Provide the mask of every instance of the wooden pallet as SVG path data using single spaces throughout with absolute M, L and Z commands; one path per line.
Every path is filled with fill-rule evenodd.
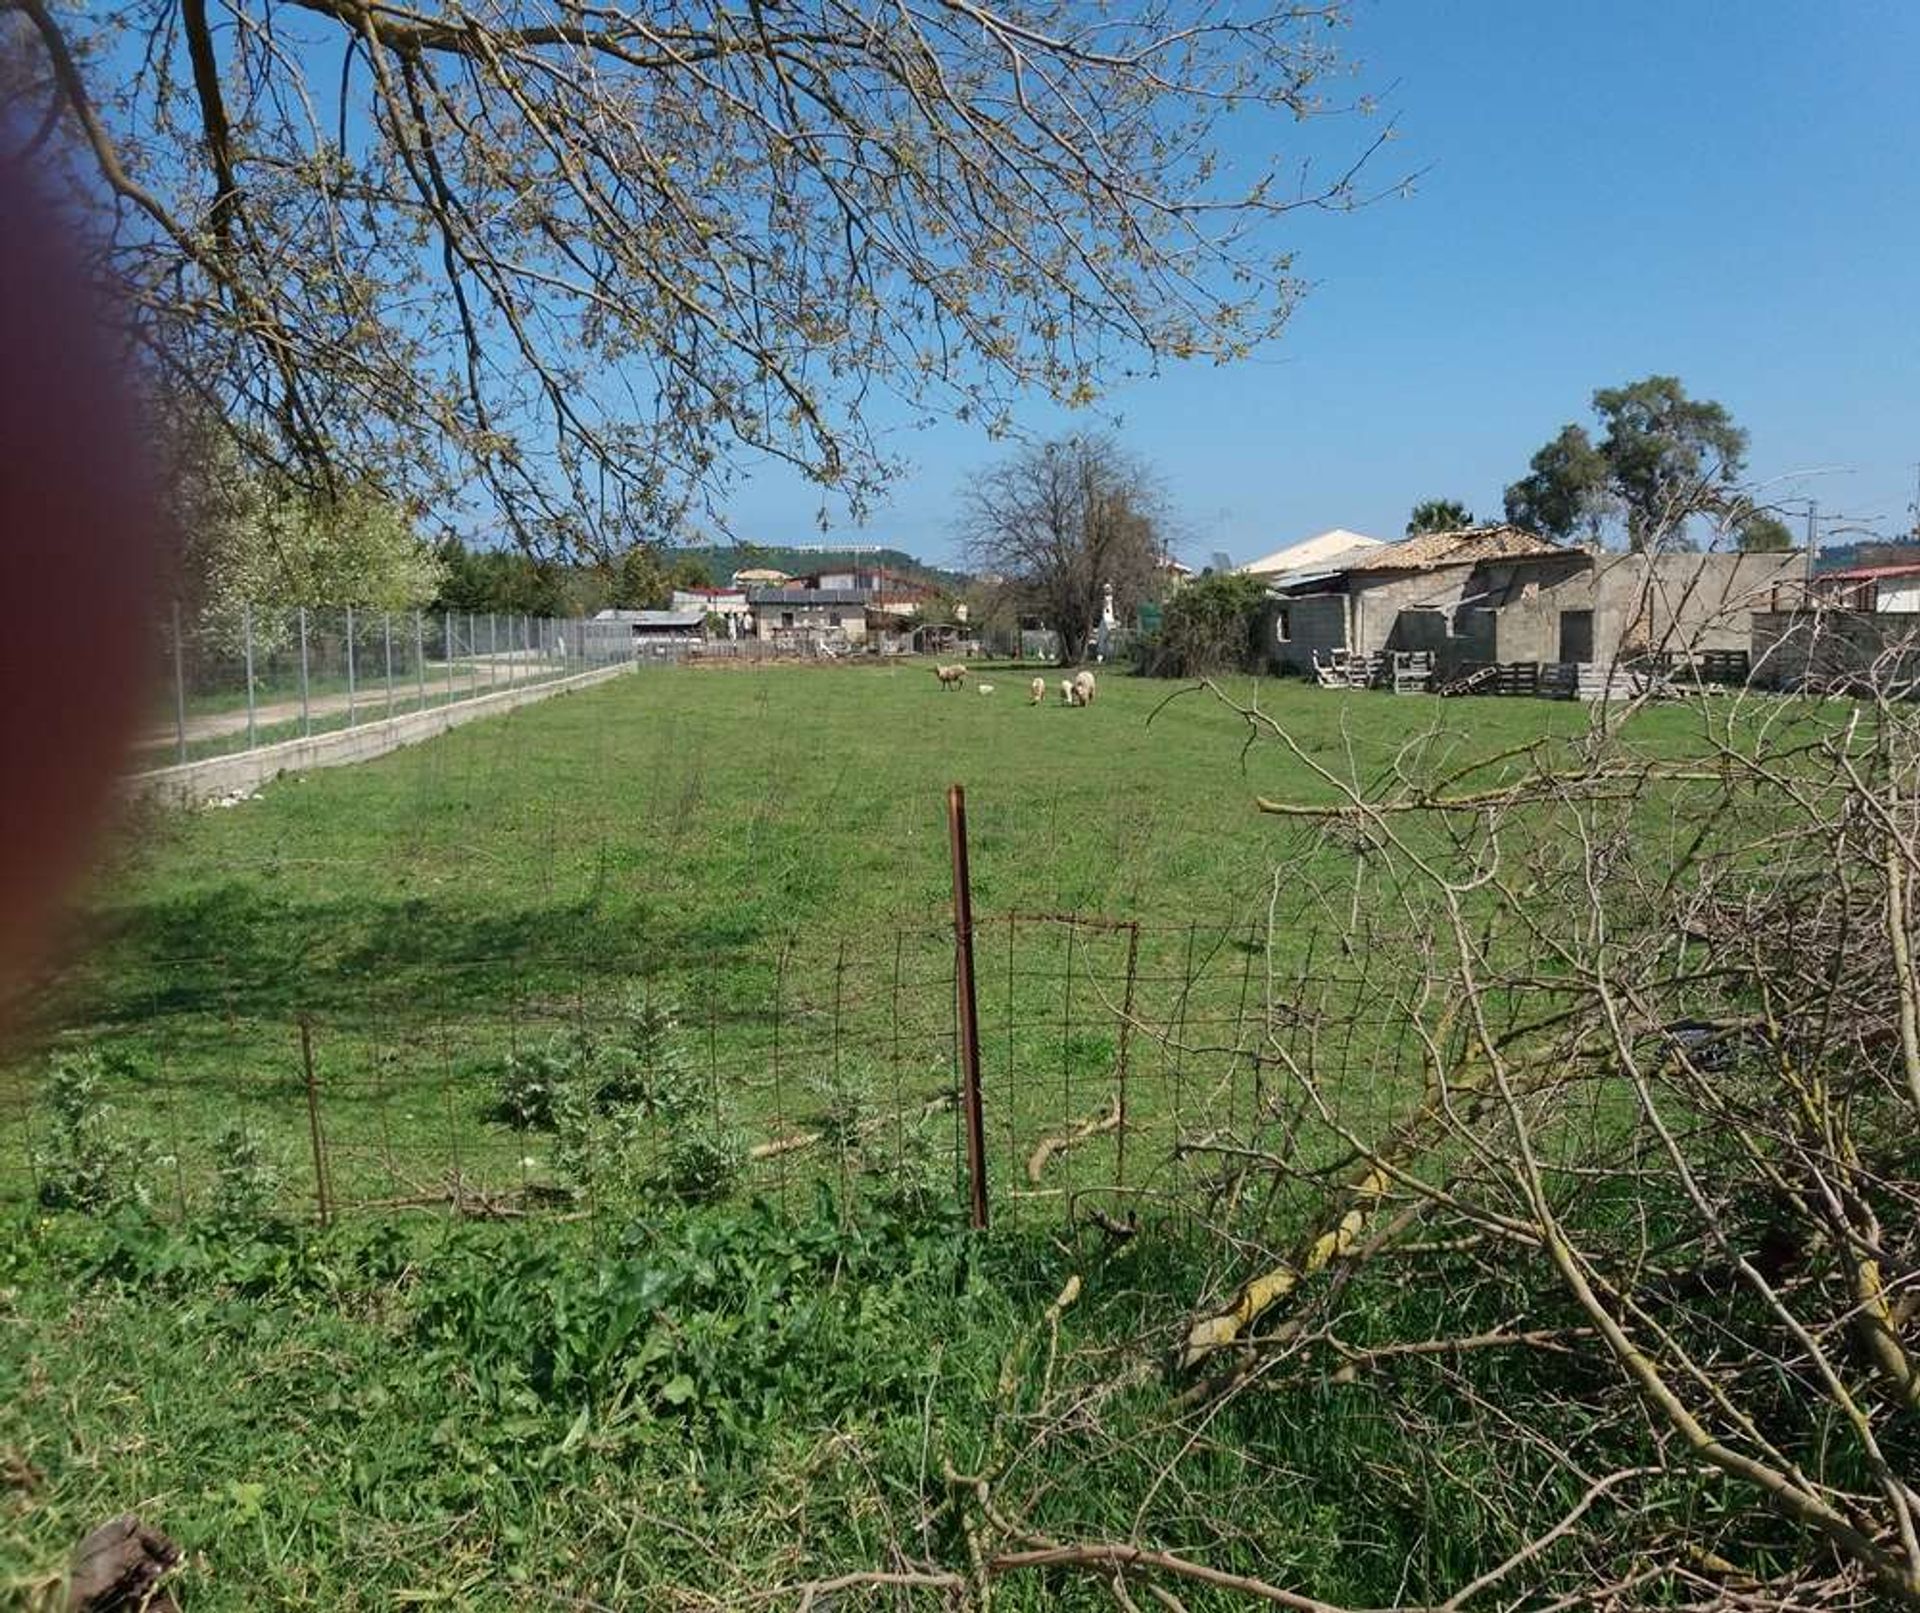
M 1490 686 L 1497 676 L 1499 669 L 1498 665 L 1486 664 L 1471 668 L 1439 686 L 1435 692 L 1443 697 L 1452 697 L 1491 691 Z

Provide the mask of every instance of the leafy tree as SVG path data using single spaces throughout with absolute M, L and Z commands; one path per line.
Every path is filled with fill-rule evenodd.
M 1609 506 L 1609 467 L 1584 428 L 1572 422 L 1532 457 L 1528 475 L 1505 490 L 1504 505 L 1507 521 L 1562 542 L 1581 534 L 1597 539 Z
M 1352 201 L 1357 165 L 1338 160 L 1318 195 L 1298 186 L 1300 122 L 1325 109 L 1317 86 L 1340 66 L 1329 28 L 1341 9 L 1280 0 L 1008 5 L 716 5 L 687 0 L 610 7 L 579 0 L 367 7 L 358 0 L 83 7 L 19 0 L 5 80 L 13 130 L 59 194 L 110 203 L 97 270 L 121 286 L 149 374 L 207 402 L 249 464 L 283 466 L 306 489 L 368 486 L 431 508 L 465 495 L 491 503 L 528 543 L 592 542 L 596 554 L 671 523 L 748 460 L 789 462 L 859 510 L 894 468 L 864 416 L 875 393 L 993 423 L 1028 388 L 1075 406 L 1128 366 L 1174 357 L 1232 358 L 1280 332 L 1299 289 L 1277 221 L 1293 209 Z M 1224 152 L 1271 154 L 1250 172 Z
M 518 550 L 470 548 L 457 538 L 447 538 L 437 550 L 446 572 L 436 602 L 436 609 L 480 613 L 514 613 L 550 617 L 572 614 L 567 570 L 550 561 L 533 558 Z
M 672 557 L 654 544 L 638 543 L 627 549 L 613 565 L 610 600 L 613 607 L 627 609 L 661 609 L 669 606 L 674 589 L 709 587 L 709 573 L 703 564 L 687 556 Z
M 1630 548 L 1638 552 L 1652 546 L 1666 529 L 1677 528 L 1691 515 L 1716 508 L 1729 495 L 1743 466 L 1748 437 L 1719 402 L 1689 399 L 1678 377 L 1656 375 L 1623 387 L 1598 390 L 1593 404 L 1606 433 L 1598 448 L 1608 463 L 1611 486 L 1622 503 Z
M 1739 549 L 1749 552 L 1785 552 L 1795 548 L 1794 536 L 1788 526 L 1777 517 L 1763 511 L 1755 510 L 1740 520 L 1735 528 Z
M 444 562 L 418 532 L 406 510 L 376 491 L 360 487 L 342 489 L 330 497 L 309 493 L 278 479 L 248 475 L 224 449 L 216 458 L 227 472 L 225 481 L 210 476 L 192 498 L 193 521 L 185 526 L 180 585 L 208 646 L 236 650 L 242 642 L 247 608 L 253 608 L 256 645 L 272 647 L 271 615 L 299 606 L 345 606 L 399 612 L 423 606 L 434 598 L 443 578 Z
M 997 575 L 1022 608 L 1041 616 L 1059 636 L 1062 664 L 1080 661 L 1101 617 L 1104 585 L 1113 584 L 1116 615 L 1127 616 L 1154 589 L 1165 521 L 1162 497 L 1143 464 L 1104 436 L 1070 436 L 1023 449 L 976 479 L 963 498 L 960 532 L 979 570 Z
M 1476 518 L 1462 502 L 1449 499 L 1429 499 L 1415 505 L 1406 526 L 1406 536 L 1411 537 L 1425 533 L 1454 531 L 1473 526 Z
M 1154 669 L 1169 676 L 1199 676 L 1247 667 L 1254 659 L 1259 618 L 1268 598 L 1265 584 L 1257 578 L 1235 573 L 1214 573 L 1191 581 L 1172 593 L 1166 604 Z
M 1624 386 L 1596 390 L 1591 401 L 1603 434 L 1597 446 L 1581 426 L 1568 425 L 1532 459 L 1529 475 L 1506 490 L 1508 519 L 1562 540 L 1583 529 L 1596 537 L 1610 515 L 1623 521 L 1627 547 L 1635 552 L 1677 542 L 1690 516 L 1725 511 L 1743 464 L 1748 438 L 1721 403 L 1688 397 L 1678 377 L 1656 375 Z

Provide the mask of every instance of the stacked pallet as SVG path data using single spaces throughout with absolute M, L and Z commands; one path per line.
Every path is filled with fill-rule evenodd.
M 1583 701 L 1623 701 L 1671 697 L 1675 692 L 1671 676 L 1662 670 L 1630 667 L 1617 664 L 1577 663 L 1576 696 Z

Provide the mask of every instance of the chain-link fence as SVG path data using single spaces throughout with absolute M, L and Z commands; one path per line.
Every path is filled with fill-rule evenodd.
M 637 644 L 626 625 L 536 617 L 517 613 L 386 611 L 348 607 L 254 608 L 192 616 L 176 608 L 162 625 L 159 705 L 136 744 L 135 765 L 144 768 L 200 760 L 405 715 L 636 659 Z

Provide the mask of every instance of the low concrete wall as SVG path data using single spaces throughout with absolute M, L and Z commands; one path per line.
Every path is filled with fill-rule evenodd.
M 298 773 L 374 759 L 403 746 L 441 735 L 470 721 L 501 714 L 555 695 L 592 686 L 633 670 L 632 664 L 619 664 L 544 683 L 517 688 L 305 738 L 132 775 L 122 783 L 123 794 L 171 805 L 196 805 L 222 795 L 253 788 L 284 773 Z
M 1752 617 L 1752 681 L 1758 686 L 1787 691 L 1844 692 L 1867 687 L 1909 695 L 1920 681 L 1920 613 L 1824 609 L 1786 612 L 1755 612 Z

